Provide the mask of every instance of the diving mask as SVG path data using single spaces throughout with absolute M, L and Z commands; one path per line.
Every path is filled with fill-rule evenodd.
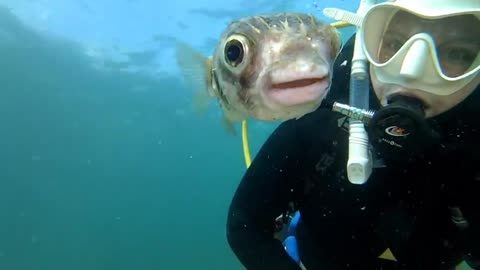
M 384 83 L 395 84 L 408 88 L 418 90 L 437 95 L 450 95 L 461 89 L 473 79 L 480 71 L 480 5 L 478 0 L 398 0 L 393 3 L 384 3 L 373 6 L 365 15 L 360 33 L 364 42 L 364 49 L 366 56 L 372 65 L 378 80 Z

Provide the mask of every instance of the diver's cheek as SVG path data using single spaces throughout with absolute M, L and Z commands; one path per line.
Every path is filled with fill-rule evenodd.
M 382 106 L 386 106 L 387 104 L 387 99 L 386 86 L 384 85 L 380 82 L 377 79 L 373 68 L 371 68 L 371 74 L 370 72 L 371 81 L 375 94 L 377 98 Z
M 459 104 L 467 98 L 478 86 L 480 82 L 480 74 L 477 77 L 464 87 L 460 90 L 451 95 L 445 96 L 435 96 L 431 98 L 430 104 L 430 111 L 427 111 L 427 116 L 430 117 L 443 113 L 451 109 Z
M 449 95 L 451 96 L 447 96 L 437 97 L 432 99 L 428 101 L 428 107 L 425 111 L 426 117 L 427 118 L 433 117 L 448 111 L 449 110 L 459 103 L 458 98 L 453 95 Z
M 457 105 L 462 101 L 463 101 L 466 96 L 464 95 L 452 94 L 454 95 L 444 96 L 438 96 L 429 100 L 428 101 L 428 107 L 425 111 L 427 119 L 428 118 L 433 117 L 448 111 Z
M 449 105 L 445 101 L 440 98 L 436 97 L 437 98 L 428 98 L 423 102 L 426 104 L 425 113 L 425 118 L 428 118 L 433 117 L 444 112 L 449 109 Z

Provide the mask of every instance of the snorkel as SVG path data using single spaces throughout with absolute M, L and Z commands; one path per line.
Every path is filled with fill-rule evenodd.
M 350 182 L 354 184 L 364 184 L 368 179 L 372 171 L 372 160 L 367 132 L 361 117 L 357 118 L 352 117 L 349 122 L 349 155 L 347 165 L 347 175 Z M 349 98 L 349 104 L 357 110 L 365 110 L 369 108 L 369 83 L 368 60 L 363 49 L 363 43 L 361 35 L 356 34 L 354 49 L 351 65 Z M 334 8 L 327 8 L 323 11 L 325 15 L 334 19 L 347 22 L 357 26 L 357 33 L 361 26 L 363 17 L 370 7 L 376 4 L 376 0 L 361 0 L 358 8 L 356 14 L 346 11 Z

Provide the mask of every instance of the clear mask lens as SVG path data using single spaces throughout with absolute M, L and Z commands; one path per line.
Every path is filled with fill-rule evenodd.
M 421 36 L 429 46 L 427 52 L 432 59 L 438 72 L 447 80 L 458 80 L 477 72 L 480 68 L 480 18 L 474 14 L 465 14 L 433 19 L 420 17 L 407 11 L 388 7 L 380 9 L 370 14 L 365 20 L 363 29 L 369 32 L 363 33 L 367 53 L 376 65 L 383 65 L 388 63 L 405 45 L 410 46 L 413 40 Z

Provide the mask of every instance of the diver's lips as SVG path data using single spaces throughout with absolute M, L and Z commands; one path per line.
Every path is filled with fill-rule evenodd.
M 322 78 L 309 78 L 290 81 L 279 83 L 272 84 L 271 88 L 273 91 L 285 89 L 291 89 L 300 88 L 324 81 L 328 78 L 324 77 L 320 77 Z

